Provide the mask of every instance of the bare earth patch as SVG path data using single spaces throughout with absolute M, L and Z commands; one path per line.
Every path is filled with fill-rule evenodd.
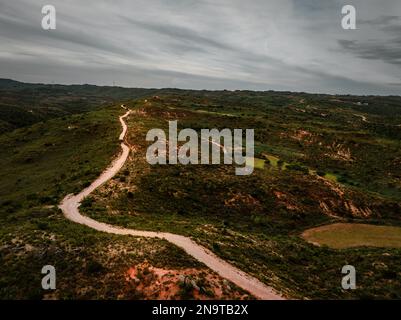
M 153 267 L 147 263 L 139 265 L 133 266 L 127 271 L 126 280 L 134 284 L 135 290 L 139 290 L 143 295 L 145 299 L 155 299 L 159 300 L 174 299 L 249 299 L 249 295 L 245 294 L 233 284 L 206 269 L 201 269 L 189 268 L 177 270 L 173 269 L 165 269 Z

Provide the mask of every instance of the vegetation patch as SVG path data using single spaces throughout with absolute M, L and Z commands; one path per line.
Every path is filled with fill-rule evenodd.
M 306 231 L 302 233 L 302 237 L 309 242 L 319 245 L 325 245 L 337 249 L 341 249 L 355 247 L 376 247 L 401 248 L 401 227 L 385 226 L 362 224 L 340 223 L 336 223 L 306 230 Z

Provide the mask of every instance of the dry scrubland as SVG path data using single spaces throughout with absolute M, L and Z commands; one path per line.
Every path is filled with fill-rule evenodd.
M 1 81 L 0 120 L 2 125 L 0 167 L 2 177 L 0 187 L 1 210 L 0 251 L 2 269 L 0 298 L 114 298 L 131 299 L 154 298 L 253 298 L 231 284 L 218 277 L 178 249 L 165 241 L 106 235 L 66 221 L 55 205 L 68 193 L 77 192 L 87 185 L 106 167 L 118 150 L 120 104 L 124 103 L 135 111 L 128 119 L 128 141 L 133 148 L 128 161 L 119 174 L 83 202 L 82 211 L 89 216 L 116 225 L 145 230 L 162 230 L 189 236 L 221 257 L 291 298 L 401 298 L 401 248 L 352 247 L 339 250 L 325 245 L 317 246 L 304 240 L 301 234 L 311 228 L 334 223 L 400 226 L 401 174 L 401 100 L 396 97 L 373 97 L 333 96 L 269 92 L 222 92 L 107 88 L 88 86 L 38 86 Z M 167 120 L 178 120 L 179 128 L 255 128 L 257 166 L 253 175 L 248 177 L 235 176 L 233 166 L 149 166 L 144 158 L 147 145 L 145 137 L 148 128 L 167 128 Z M 50 295 L 40 289 L 40 269 L 45 264 L 54 264 L 58 272 L 58 289 Z M 353 264 L 358 271 L 358 289 L 344 292 L 340 286 L 341 266 Z M 334 230 L 345 244 L 350 234 L 341 228 Z M 366 230 L 356 234 L 353 229 L 352 236 L 366 237 Z M 19 123 L 28 113 L 36 117 Z M 375 242 L 390 243 L 377 237 Z M 323 238 L 333 238 L 332 232 Z M 80 108 L 71 109 L 78 102 Z

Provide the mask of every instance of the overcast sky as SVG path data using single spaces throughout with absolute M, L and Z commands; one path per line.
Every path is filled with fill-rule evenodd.
M 105 85 L 118 85 L 132 87 L 170 87 L 204 89 L 229 89 L 282 90 L 335 93 L 372 94 L 401 94 L 401 0 L 395 0 L 210 0 L 143 0 L 111 1 L 101 0 L 69 1 L 0 0 L 0 77 L 30 82 L 59 83 L 87 83 Z M 357 30 L 342 30 L 341 25 L 341 7 L 346 4 L 355 5 L 357 12 Z M 44 4 L 53 4 L 57 11 L 57 30 L 44 31 L 41 27 L 42 14 L 41 9 Z

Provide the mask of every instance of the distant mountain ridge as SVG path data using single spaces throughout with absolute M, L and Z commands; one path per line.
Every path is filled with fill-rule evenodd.
M 3 88 L 9 88 L 24 87 L 29 86 L 34 84 L 29 84 L 25 83 L 10 79 L 2 78 L 0 78 L 0 87 Z
M 139 98 L 154 92 L 150 89 L 143 89 L 115 87 L 104 87 L 93 85 L 70 85 L 27 83 L 17 81 L 10 79 L 0 78 L 0 134 L 12 130 L 52 118 L 66 116 L 73 114 L 95 110 L 105 105 L 115 103 L 122 100 Z

